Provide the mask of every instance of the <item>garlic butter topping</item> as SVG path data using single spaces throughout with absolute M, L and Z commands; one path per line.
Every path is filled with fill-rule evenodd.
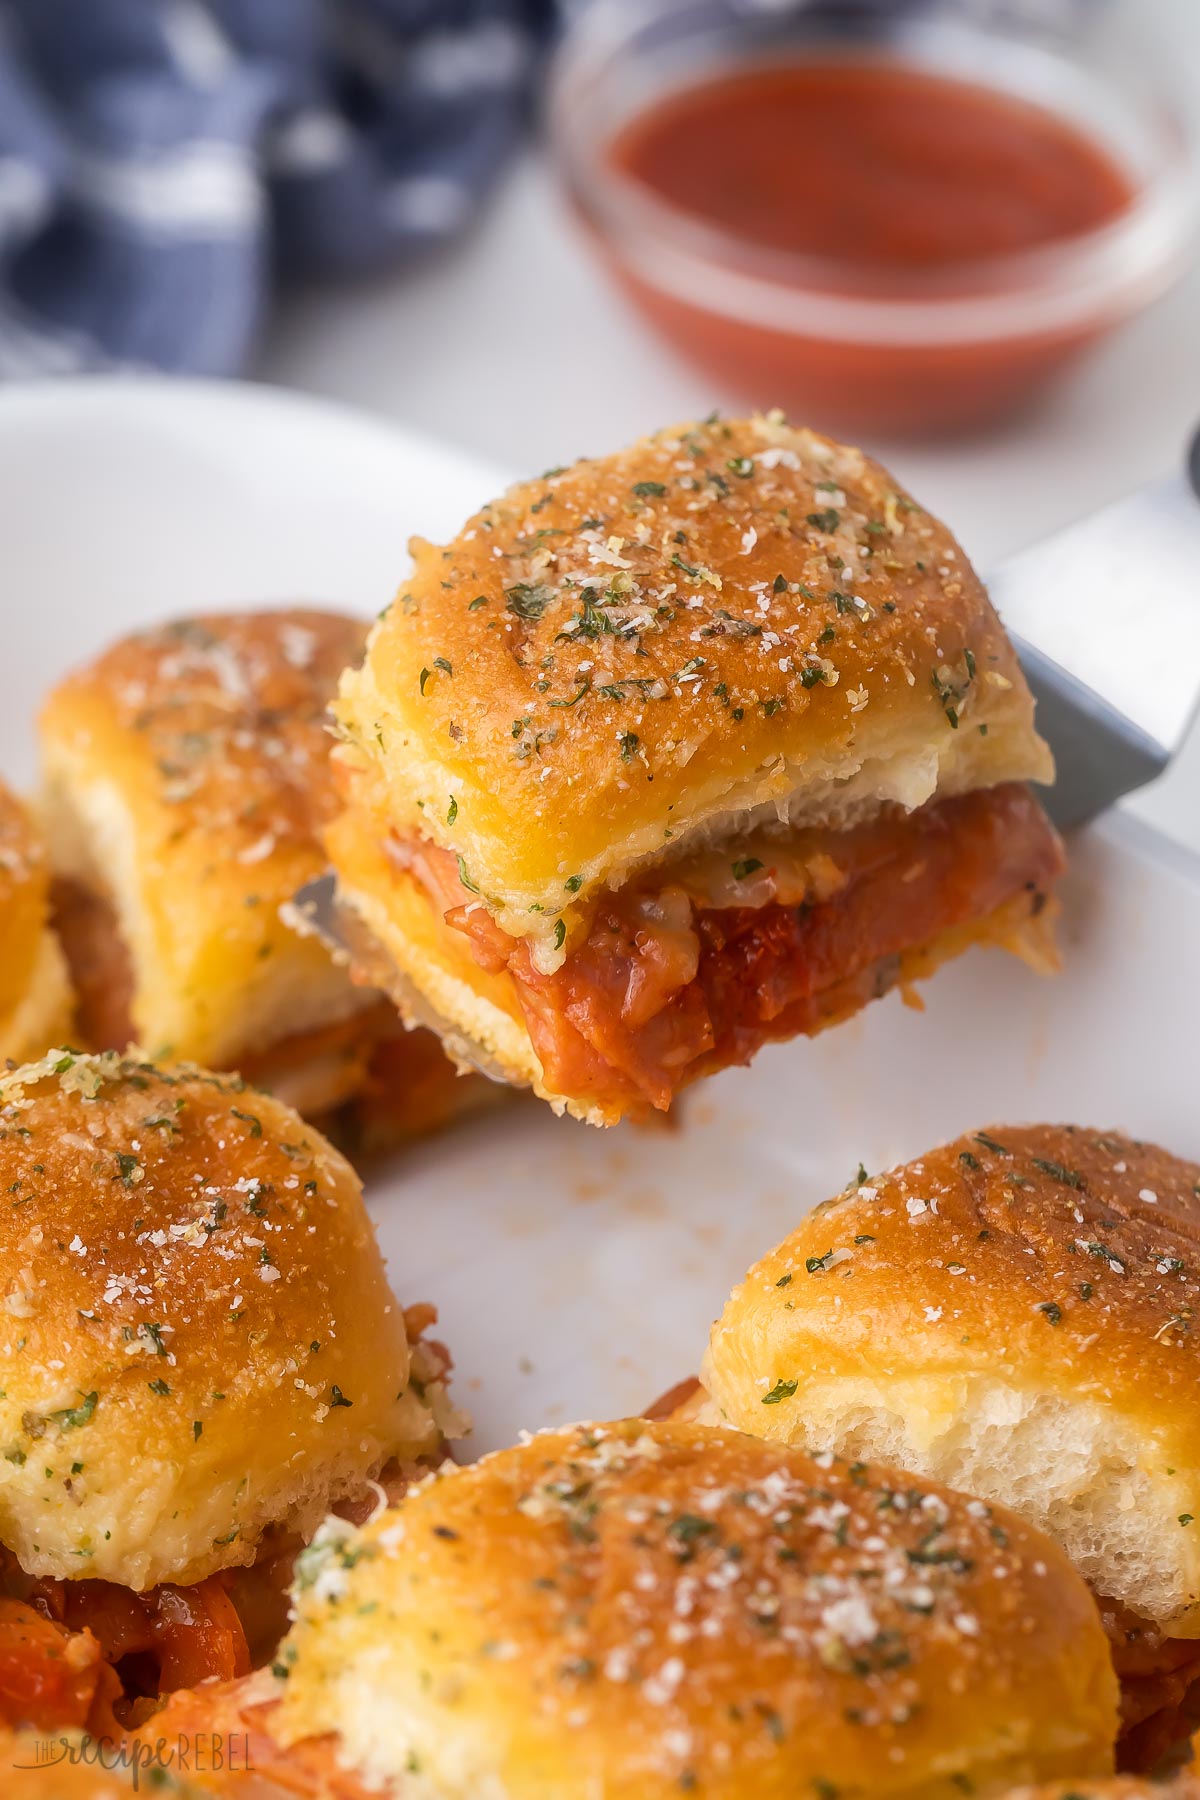
M 268 611 L 205 615 L 174 621 L 125 638 L 57 689 L 53 705 L 67 717 L 76 695 L 100 695 L 111 724 L 144 745 L 157 799 L 172 809 L 171 831 L 230 832 L 228 853 L 249 868 L 267 859 L 278 844 L 308 841 L 328 798 L 328 735 L 326 710 L 342 669 L 360 657 L 366 628 L 354 619 L 323 611 Z
M 1115 1132 L 1044 1126 L 982 1129 L 878 1177 L 861 1171 L 844 1196 L 820 1209 L 748 1278 L 778 1309 L 832 1303 L 840 1290 L 849 1296 L 903 1266 L 909 1304 L 962 1350 L 1003 1341 L 1010 1358 L 1021 1344 L 1046 1347 L 1045 1332 L 1056 1333 L 1052 1359 L 1076 1382 L 1111 1399 L 1115 1384 L 1140 1391 L 1191 1391 L 1200 1344 L 1200 1167 Z M 878 1332 L 880 1320 L 869 1308 L 842 1307 L 841 1333 Z M 1109 1336 L 1115 1314 L 1120 1335 Z
M 548 1432 L 425 1485 L 359 1533 L 332 1533 L 305 1558 L 296 1590 L 297 1623 L 283 1653 L 285 1736 L 344 1731 L 343 1761 L 364 1759 L 367 1774 L 420 1769 L 433 1796 L 494 1792 L 513 1796 L 756 1791 L 771 1796 L 920 1790 L 935 1740 L 942 1775 L 966 1774 L 974 1758 L 1000 1760 L 1029 1735 L 1020 1719 L 1041 1682 L 1057 1692 L 1062 1740 L 1083 1743 L 1088 1709 L 1111 1721 L 1114 1686 L 1094 1608 L 1085 1588 L 1046 1539 L 997 1509 L 898 1473 L 694 1426 L 631 1421 Z M 1082 1688 L 1060 1674 L 1069 1652 L 1087 1665 Z M 387 1717 L 387 1733 L 371 1733 L 371 1717 Z M 736 1786 L 758 1770 L 763 1788 Z
M 402 1312 L 390 1293 L 356 1177 L 341 1157 L 289 1109 L 231 1076 L 63 1049 L 0 1077 L 0 1535 L 38 1573 L 106 1576 L 136 1587 L 250 1560 L 265 1526 L 320 1513 L 396 1454 L 416 1454 L 438 1441 L 429 1407 L 409 1392 L 410 1357 Z
M 951 536 L 867 456 L 770 415 L 665 429 L 622 452 L 546 472 L 483 508 L 446 547 L 414 541 L 415 568 L 371 638 L 364 668 L 344 679 L 337 709 L 347 767 L 379 776 L 393 820 L 459 853 L 483 900 L 515 934 L 546 937 L 577 895 L 636 859 L 664 855 L 732 810 L 829 813 L 828 784 L 847 781 L 881 755 L 898 766 L 873 784 L 915 805 L 931 793 L 940 765 L 996 765 L 996 779 L 1021 778 L 1044 752 L 1029 736 L 1029 704 L 1014 657 L 976 577 Z

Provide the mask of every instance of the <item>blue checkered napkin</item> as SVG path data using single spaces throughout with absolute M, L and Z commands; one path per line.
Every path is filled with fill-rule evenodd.
M 475 212 L 517 134 L 551 0 L 0 0 L 0 375 L 28 376 L 91 368 L 156 367 L 178 372 L 227 373 L 244 364 L 276 277 L 354 275 L 421 252 L 459 232 Z

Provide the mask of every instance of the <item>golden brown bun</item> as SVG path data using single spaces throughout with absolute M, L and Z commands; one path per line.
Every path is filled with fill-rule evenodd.
M 11 791 L 0 781 L 0 1019 L 11 1013 L 22 997 L 46 918 L 47 880 L 44 850 L 26 811 Z
M 1191 1771 L 1185 1771 L 1165 1781 L 1130 1775 L 1119 1775 L 1098 1779 L 1073 1779 L 1012 1789 L 1003 1800 L 1200 1800 L 1200 1779 Z
M 51 1043 L 70 1032 L 72 1002 L 65 966 L 57 940 L 47 926 L 49 878 L 44 846 L 25 808 L 0 780 L 0 1062 L 39 1054 Z
M 385 990 L 410 1026 L 431 1028 L 439 1035 L 445 1053 L 462 1069 L 477 1069 L 514 1086 L 528 1086 L 561 1110 L 573 1102 L 549 1092 L 511 978 L 484 970 L 473 955 L 469 938 L 446 925 L 417 878 L 385 853 L 387 825 L 371 813 L 350 808 L 329 824 L 324 837 L 338 876 L 339 911 L 344 940 L 350 945 L 355 968 Z M 590 1117 L 589 1108 L 574 1107 L 581 1116 Z
M 298 1569 L 296 1624 L 278 1659 L 288 1671 L 278 1733 L 286 1743 L 337 1730 L 344 1762 L 368 1779 L 396 1781 L 417 1770 L 423 1800 L 652 1800 L 685 1792 L 726 1800 L 794 1800 L 796 1795 L 942 1797 L 1078 1772 L 1110 1771 L 1117 1693 L 1098 1613 L 1084 1585 L 1055 1546 L 1015 1518 L 903 1474 L 826 1460 L 709 1427 L 629 1421 L 546 1433 L 424 1486 L 355 1535 L 325 1535 Z
M 549 957 L 560 917 L 568 923 L 599 883 L 620 883 L 633 868 L 698 840 L 742 830 L 749 815 L 842 825 L 893 800 L 911 808 L 932 797 L 1013 780 L 1050 779 L 1050 755 L 1032 728 L 1033 704 L 1011 647 L 979 581 L 953 538 L 867 456 L 771 416 L 666 429 L 622 451 L 520 484 L 476 515 L 444 549 L 415 539 L 413 574 L 371 636 L 363 668 L 344 677 L 336 712 L 347 743 L 338 751 L 353 807 L 365 806 L 457 853 L 506 930 L 537 938 Z
M 131 964 L 133 1037 L 151 1051 L 228 1068 L 290 1036 L 343 1020 L 369 1001 L 317 941 L 301 937 L 279 918 L 279 906 L 325 866 L 314 832 L 329 800 L 326 708 L 340 670 L 360 654 L 366 627 L 338 614 L 295 610 L 207 616 L 179 621 L 125 639 L 60 685 L 45 704 L 41 723 L 46 815 L 56 873 L 106 897 Z
M 101 1577 L 141 1590 L 163 1581 L 193 1582 L 220 1568 L 250 1563 L 265 1527 L 279 1522 L 307 1532 L 339 1497 L 358 1491 L 391 1455 L 416 1456 L 438 1441 L 430 1406 L 409 1388 L 410 1354 L 402 1312 L 391 1294 L 357 1178 L 348 1163 L 290 1109 L 232 1079 L 197 1070 L 58 1052 L 0 1079 L 0 1235 L 0 1537 L 30 1573 L 65 1578 Z
M 996 1127 L 958 1139 L 820 1206 L 736 1288 L 711 1336 L 703 1377 L 719 1415 L 740 1429 L 819 1450 L 880 1457 L 1011 1506 L 1056 1537 L 1094 1588 L 1178 1636 L 1200 1636 L 1200 1262 L 1200 1167 L 1114 1133 L 1055 1126 Z

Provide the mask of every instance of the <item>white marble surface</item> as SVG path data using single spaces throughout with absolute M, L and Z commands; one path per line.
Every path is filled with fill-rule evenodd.
M 343 399 L 525 472 L 605 449 L 664 422 L 740 403 L 663 346 L 610 288 L 566 212 L 553 172 L 534 148 L 509 173 L 493 206 L 470 238 L 432 264 L 354 288 L 299 296 L 283 306 L 263 347 L 257 372 L 264 379 Z M 993 434 L 951 444 L 871 443 L 923 500 L 947 519 L 983 567 L 1173 467 L 1200 415 L 1200 266 L 1153 311 L 1124 330 L 1036 410 Z M 1200 0 L 1124 0 L 1166 38 L 1200 108 Z M 1194 736 L 1184 761 L 1146 802 L 1145 811 L 1200 849 L 1200 737 Z

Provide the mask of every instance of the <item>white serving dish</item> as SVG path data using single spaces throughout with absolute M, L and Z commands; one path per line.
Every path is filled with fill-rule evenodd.
M 478 1446 L 494 1446 L 539 1423 L 632 1412 L 696 1366 L 708 1324 L 733 1281 L 813 1203 L 839 1189 L 861 1161 L 871 1171 L 973 1125 L 1047 1118 L 1122 1127 L 1200 1160 L 1194 1013 L 1200 993 L 1200 859 L 1134 819 L 1115 815 L 1076 839 L 1065 889 L 1065 973 L 1044 983 L 999 953 L 974 953 L 927 985 L 923 1015 L 890 998 L 824 1038 L 774 1049 L 692 1093 L 675 1128 L 594 1132 L 528 1102 L 432 1141 L 374 1174 L 368 1194 L 400 1296 L 435 1301 L 459 1366 L 460 1395 L 476 1414 Z M 117 381 L 14 389 L 0 395 L 0 561 L 4 651 L 0 674 L 0 772 L 18 784 L 32 780 L 31 722 L 44 687 L 108 640 L 145 621 L 204 608 L 303 599 L 377 611 L 402 576 L 408 534 L 446 534 L 503 479 L 495 470 L 445 448 L 307 400 L 255 388 Z

